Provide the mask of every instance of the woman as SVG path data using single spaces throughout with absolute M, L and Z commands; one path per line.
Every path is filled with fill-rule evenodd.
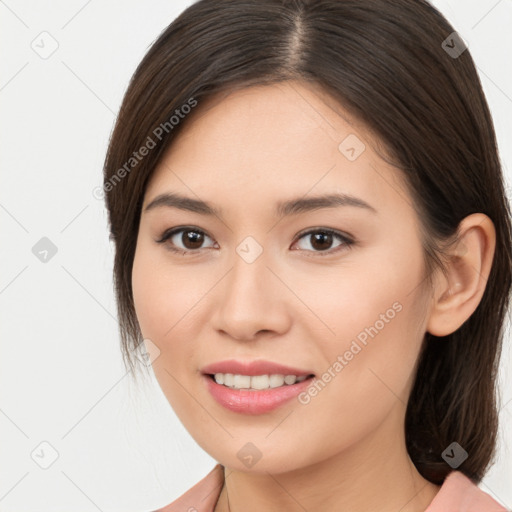
M 191 5 L 161 34 L 138 67 L 127 90 L 110 143 L 104 171 L 106 200 L 116 250 L 114 272 L 124 358 L 131 370 L 144 349 L 162 389 L 182 423 L 201 447 L 219 462 L 209 475 L 163 511 L 369 511 L 495 511 L 506 510 L 476 486 L 493 460 L 497 429 L 495 380 L 511 286 L 511 226 L 492 122 L 471 56 L 460 37 L 435 8 L 422 0 L 202 0 Z

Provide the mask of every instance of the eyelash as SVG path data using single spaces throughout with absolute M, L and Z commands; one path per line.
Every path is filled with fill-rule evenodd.
M 331 255 L 340 251 L 348 249 L 356 242 L 353 239 L 342 233 L 328 228 L 316 228 L 300 233 L 297 238 L 297 241 L 308 235 L 319 233 L 331 235 L 344 243 L 332 249 L 330 249 L 323 251 L 302 250 L 309 253 L 312 252 L 321 256 Z M 210 238 L 208 234 L 202 230 L 194 227 L 189 226 L 185 227 L 173 228 L 166 230 L 156 242 L 160 244 L 163 244 L 173 236 L 178 233 L 187 231 L 201 234 L 209 237 Z M 191 249 L 185 250 L 168 244 L 167 249 L 175 253 L 185 256 L 189 256 L 197 253 L 202 249 Z

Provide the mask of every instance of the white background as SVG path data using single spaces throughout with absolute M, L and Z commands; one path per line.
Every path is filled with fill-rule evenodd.
M 0 220 L 1 224 L 0 320 L 0 511 L 148 511 L 173 501 L 214 467 L 215 461 L 200 449 L 180 424 L 155 381 L 136 388 L 122 366 L 112 287 L 113 247 L 109 241 L 104 203 L 94 198 L 91 191 L 102 184 L 102 166 L 108 139 L 125 89 L 135 68 L 159 33 L 190 3 L 183 1 L 70 1 L 0 0 L 0 52 L 1 155 Z M 509 184 L 512 165 L 512 2 L 508 0 L 440 0 L 434 2 L 468 44 L 479 71 L 494 118 L 504 168 Z M 500 414 L 501 436 L 498 461 L 480 487 L 512 509 L 512 372 L 510 338 L 508 334 L 501 371 L 502 407 Z M 60 456 L 48 469 L 41 469 L 30 456 L 43 440 L 51 444 Z M 42 237 L 50 238 L 58 252 L 45 264 L 32 253 L 32 248 Z M 45 48 L 58 44 L 57 50 L 45 60 L 31 48 L 42 31 L 47 31 Z M 45 457 L 52 451 L 43 445 Z

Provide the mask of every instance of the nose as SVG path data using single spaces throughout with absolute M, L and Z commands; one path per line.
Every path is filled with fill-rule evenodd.
M 271 263 L 266 256 L 265 251 L 254 261 L 249 263 L 236 253 L 233 259 L 233 264 L 230 270 L 215 289 L 215 295 L 213 299 L 215 306 L 215 310 L 211 320 L 214 329 L 225 334 L 234 339 L 242 341 L 255 340 L 260 334 L 264 333 L 268 336 L 281 335 L 290 328 L 291 318 L 290 303 L 292 295 L 280 279 L 276 276 L 277 270 L 270 268 Z

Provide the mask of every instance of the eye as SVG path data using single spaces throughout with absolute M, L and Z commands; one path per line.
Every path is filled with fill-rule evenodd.
M 325 228 L 319 228 L 317 229 L 312 229 L 300 235 L 299 240 L 303 239 L 307 241 L 300 249 L 312 252 L 317 252 L 322 256 L 326 254 L 331 254 L 349 248 L 354 242 L 351 238 L 339 232 Z M 332 244 L 336 238 L 340 243 L 332 248 Z
M 172 251 L 182 254 L 186 254 L 194 252 L 198 252 L 205 240 L 205 238 L 212 239 L 203 231 L 194 227 L 183 227 L 179 228 L 174 228 L 166 230 L 157 241 L 157 243 L 164 243 L 170 240 L 170 243 L 166 244 L 167 248 Z
M 212 240 L 213 244 L 208 247 L 218 248 L 218 245 L 202 230 L 192 226 L 186 227 L 179 227 L 167 229 L 156 242 L 162 244 L 166 243 L 166 248 L 176 253 L 184 255 L 189 255 L 199 252 L 200 249 L 207 248 L 202 246 L 206 239 Z M 334 253 L 348 248 L 355 243 L 350 237 L 334 230 L 326 228 L 315 228 L 299 234 L 299 242 L 303 239 L 308 242 L 298 249 L 310 252 L 317 253 L 322 256 Z M 335 240 L 339 241 L 338 245 L 332 246 Z

